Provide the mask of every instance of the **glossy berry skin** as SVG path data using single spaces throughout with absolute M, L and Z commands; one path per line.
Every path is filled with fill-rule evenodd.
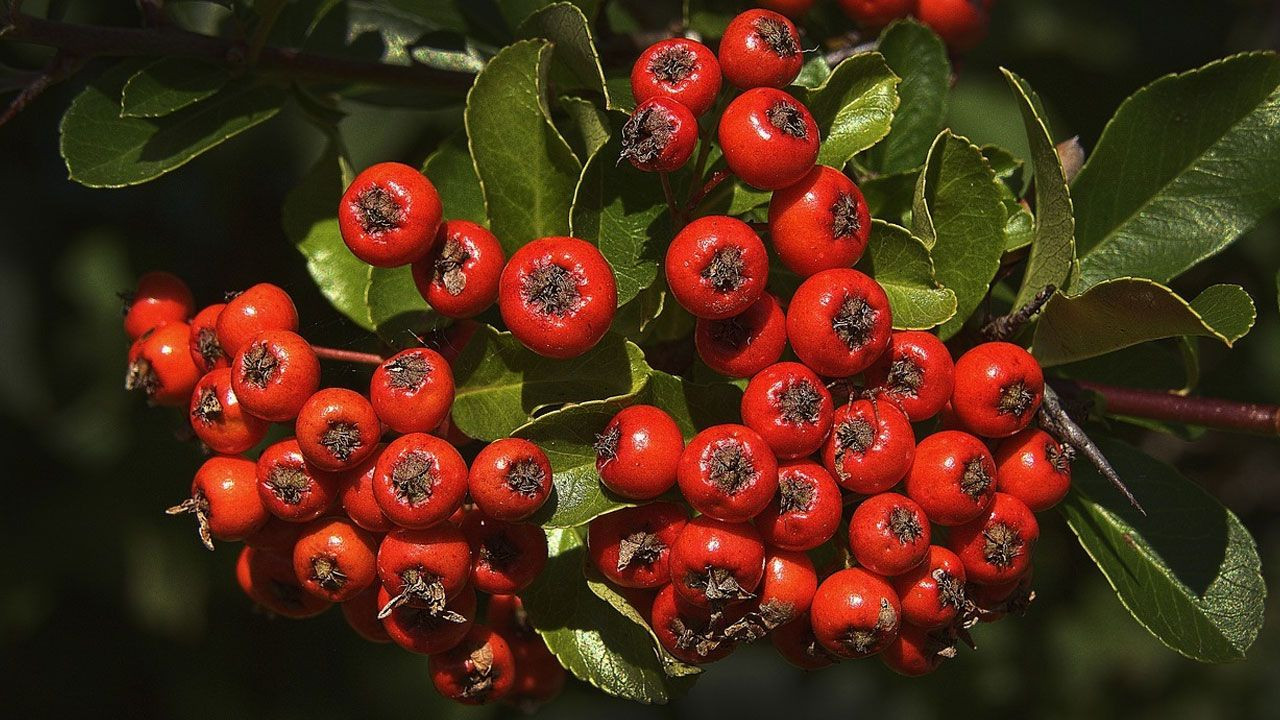
M 850 548 L 859 565 L 879 575 L 888 576 L 900 575 L 921 564 L 928 554 L 931 537 L 931 528 L 927 517 L 919 505 L 903 495 L 887 492 L 871 496 L 859 504 L 852 515 L 848 531 Z
M 684 439 L 679 427 L 669 414 L 653 405 L 633 405 L 618 412 L 598 435 L 595 443 L 597 471 L 603 484 L 614 493 L 631 500 L 649 500 L 657 497 L 675 486 L 679 459 L 684 447 Z
M 376 533 L 387 533 L 396 527 L 385 514 L 377 503 L 374 493 L 374 481 L 377 461 L 381 453 L 385 448 L 385 444 L 379 444 L 372 453 L 356 465 L 339 473 L 339 498 L 342 510 L 355 524 L 364 529 Z
M 743 221 L 727 216 L 706 216 L 693 221 L 683 228 L 670 243 L 665 258 L 665 273 L 671 293 L 682 306 L 697 318 L 724 319 L 740 314 L 763 295 L 768 277 L 769 262 L 766 249 L 758 235 Z
M 380 644 L 390 643 L 391 639 L 382 622 L 377 616 L 380 608 L 377 604 L 378 594 L 380 586 L 375 583 L 341 604 L 341 610 L 345 620 L 356 633 L 369 642 Z
M 734 643 L 715 637 L 715 627 L 711 609 L 692 604 L 679 595 L 674 585 L 669 584 L 662 587 L 655 596 L 649 614 L 651 625 L 659 641 L 670 654 L 683 662 L 696 665 L 714 662 L 728 656 L 735 648 Z M 731 608 L 727 611 L 737 618 L 744 611 L 739 608 Z M 712 642 L 698 642 L 698 638 L 712 638 Z M 721 622 L 726 624 L 731 620 L 727 618 Z
M 293 619 L 301 619 L 313 617 L 322 613 L 331 606 L 330 602 L 306 592 L 296 578 L 290 551 L 263 549 L 245 546 L 238 557 L 236 568 L 237 583 L 249 598 L 273 614 Z
M 747 523 L 724 523 L 704 515 L 689 521 L 676 539 L 669 560 L 672 584 L 679 596 L 689 603 L 701 607 L 730 604 L 753 598 L 763 576 L 765 551 L 758 532 Z
M 790 664 L 803 670 L 815 670 L 832 665 L 834 660 L 819 643 L 813 633 L 810 617 L 806 614 L 790 622 L 776 628 L 770 634 L 771 643 L 781 656 Z
M 236 356 L 232 364 L 232 387 L 244 410 L 257 417 L 274 422 L 285 422 L 295 419 L 307 400 L 318 390 L 320 375 L 320 364 L 315 352 L 307 341 L 295 333 L 283 330 L 263 331 L 254 336 Z
M 516 660 L 506 640 L 486 626 L 476 624 L 459 645 L 445 652 L 431 655 L 428 662 L 428 670 L 436 690 L 445 697 L 465 705 L 480 705 L 503 698 L 511 692 L 516 678 Z
M 906 494 L 923 508 L 931 521 L 939 525 L 954 526 L 969 522 L 979 517 L 990 503 L 996 487 L 996 471 L 994 462 L 985 444 L 976 437 L 960 431 L 945 430 L 926 437 L 917 445 L 916 458 L 906 481 Z
M 839 0 L 840 9 L 851 19 L 855 21 L 865 28 L 873 30 L 883 28 L 895 20 L 908 16 L 914 9 L 917 0 Z
M 299 322 L 297 311 L 289 294 L 278 286 L 268 283 L 259 283 L 228 300 L 218 317 L 216 326 L 219 345 L 228 358 L 234 358 L 253 336 L 268 330 L 284 330 L 297 332 Z
M 776 299 L 767 292 L 739 315 L 721 320 L 698 319 L 695 326 L 694 340 L 699 356 L 707 366 L 717 373 L 731 377 L 751 377 L 777 362 L 785 349 L 787 341 L 786 318 Z
M 193 317 L 190 323 L 191 332 L 189 350 L 193 362 L 200 371 L 207 373 L 215 369 L 228 367 L 231 359 L 223 350 L 218 340 L 216 325 L 225 304 L 220 303 L 205 307 Z
M 960 558 L 952 551 L 942 546 L 930 545 L 924 562 L 905 573 L 889 580 L 901 599 L 904 622 L 925 629 L 939 629 L 949 626 L 966 604 L 965 590 L 966 574 Z
M 823 165 L 815 165 L 804 177 L 794 184 L 775 191 L 769 203 L 769 238 L 775 251 L 786 267 L 803 278 L 824 270 L 852 267 L 864 253 L 870 236 L 871 220 L 867 203 L 857 185 L 840 171 Z
M 490 444 L 480 451 L 471 466 L 468 478 L 469 495 L 480 511 L 495 519 L 513 522 L 527 518 L 539 509 L 549 496 L 552 486 L 552 468 L 546 455 L 535 443 L 519 438 L 504 438 Z
M 745 91 L 727 106 L 718 125 L 718 137 L 728 168 L 743 181 L 759 190 L 776 190 L 797 183 L 810 171 L 817 159 L 820 142 L 819 129 L 808 109 L 792 96 L 780 90 L 762 87 Z
M 954 389 L 951 402 L 957 418 L 970 432 L 987 437 L 1008 437 L 1027 427 L 1034 418 L 1043 398 L 1044 382 L 1042 370 L 1030 353 L 1015 344 L 1001 342 L 987 342 L 973 348 L 956 360 Z
M 337 501 L 339 480 L 336 475 L 322 472 L 306 461 L 295 439 L 291 438 L 276 443 L 266 448 L 258 458 L 256 470 L 258 492 L 266 509 L 273 515 L 289 522 L 309 522 L 327 513 Z
M 1070 489 L 1072 453 L 1068 452 L 1052 436 L 1037 428 L 1028 428 L 1000 443 L 995 454 L 997 490 L 1017 497 L 1034 512 L 1046 511 L 1062 500 Z
M 396 354 L 376 368 L 371 379 L 369 398 L 378 417 L 391 429 L 400 433 L 430 432 L 439 427 L 449 413 L 455 394 L 454 378 L 449 363 L 436 351 L 425 348 L 412 348 Z
M 394 643 L 411 652 L 430 655 L 447 651 L 460 643 L 473 625 L 477 610 L 477 596 L 474 589 L 466 587 L 447 603 L 441 611 L 410 605 L 395 606 L 382 620 L 384 628 Z M 392 598 L 385 588 L 379 588 L 377 604 L 384 609 Z
M 1030 570 L 1032 553 L 1039 536 L 1039 527 L 1034 515 L 1028 507 L 1014 496 L 998 492 L 984 513 L 979 517 L 952 530 L 947 545 L 962 559 L 969 582 L 985 585 L 1008 583 L 1026 574 Z
M 710 427 L 698 433 L 688 444 L 681 456 L 678 468 L 678 485 L 683 496 L 695 510 L 718 520 L 731 523 L 749 521 L 765 508 L 778 490 L 778 469 L 777 460 L 762 437 L 751 429 L 742 425 L 727 424 Z
M 856 493 L 870 495 L 886 491 L 905 478 L 912 467 L 916 452 L 914 432 L 908 418 L 895 406 L 888 402 L 859 399 L 836 408 L 831 433 L 825 443 L 822 456 L 824 464 L 840 486 Z
M 948 349 L 935 334 L 919 331 L 892 332 L 888 348 L 866 372 L 866 385 L 877 390 L 879 396 L 897 405 L 913 423 L 931 418 L 941 412 L 951 398 L 954 381 L 954 365 Z
M 381 434 L 381 424 L 371 404 L 363 395 L 344 388 L 325 388 L 314 393 L 301 407 L 295 423 L 295 431 L 302 453 L 313 465 L 327 472 L 337 472 L 355 467 L 376 451 Z
M 127 295 L 127 305 L 123 327 L 130 339 L 137 339 L 148 331 L 167 323 L 187 321 L 193 311 L 194 303 L 191 291 L 183 280 L 173 274 L 161 271 L 153 271 L 145 274 L 139 278 L 136 289 Z
M 215 453 L 228 454 L 239 454 L 256 446 L 265 436 L 270 423 L 243 411 L 232 388 L 231 371 L 227 368 L 219 368 L 210 372 L 200 379 L 190 396 L 189 415 L 190 424 L 197 437 Z
M 840 489 L 827 471 L 815 463 L 804 460 L 782 465 L 779 470 L 779 491 L 764 510 L 755 518 L 755 525 L 767 544 L 785 550 L 804 551 L 817 547 L 832 537 L 840 524 L 842 505 Z
M 331 602 L 345 602 L 372 585 L 377 577 L 375 563 L 377 544 L 372 534 L 341 518 L 322 518 L 308 524 L 299 537 L 293 551 L 294 571 L 304 590 Z
M 339 229 L 345 244 L 357 258 L 376 267 L 388 268 L 402 266 L 422 259 L 436 243 L 443 210 L 439 195 L 432 183 L 415 168 L 401 163 L 385 162 L 371 166 L 360 173 L 345 191 L 338 208 Z
M 621 157 L 627 159 L 636 169 L 646 172 L 672 172 L 684 166 L 691 157 L 699 135 L 697 117 L 679 101 L 663 96 L 659 96 L 639 103 L 621 130 L 622 146 Z
M 850 568 L 836 572 L 821 583 L 814 598 L 810 612 L 814 635 L 827 651 L 841 658 L 857 658 L 869 656 L 881 651 L 897 637 L 901 621 L 901 605 L 891 586 L 882 578 L 861 568 Z
M 376 465 L 374 483 L 374 497 L 388 518 L 397 525 L 408 528 L 427 528 L 446 519 L 461 506 L 467 490 L 467 466 L 458 451 L 446 440 L 423 433 L 411 433 L 393 440 L 382 453 Z
M 619 510 L 600 516 L 591 521 L 588 528 L 588 549 L 591 560 L 604 577 L 616 585 L 633 588 L 655 588 L 671 582 L 669 560 L 671 548 L 687 523 L 687 516 L 681 507 L 671 503 L 659 502 Z
M 473 562 L 471 576 L 473 584 L 477 590 L 491 594 L 514 594 L 528 587 L 542 571 L 548 559 L 548 549 L 544 531 L 538 525 L 506 522 L 489 517 L 478 511 L 471 511 L 464 517 L 461 527 L 472 549 Z
M 953 51 L 964 52 L 972 49 L 982 42 L 986 35 L 989 15 L 987 7 L 990 3 L 979 4 L 973 0 L 918 0 L 916 15 L 920 21 L 931 28 Z
M 448 220 L 441 225 L 438 238 L 431 251 L 426 257 L 413 263 L 412 274 L 416 286 L 420 293 L 436 312 L 451 318 L 470 318 L 489 308 L 498 299 L 499 279 L 506 259 L 499 240 L 486 228 L 466 220 Z
M 189 354 L 190 328 L 185 322 L 169 322 L 148 331 L 136 341 L 131 351 L 126 374 L 125 386 L 127 390 L 141 390 L 145 395 L 149 404 L 158 406 L 181 407 L 186 406 L 190 400 L 192 392 L 201 375 Z
M 755 375 L 748 384 L 741 401 L 741 416 L 745 425 L 761 435 L 779 459 L 793 459 L 811 455 L 821 447 L 832 425 L 834 409 L 831 395 L 819 377 L 800 363 L 782 362 L 770 366 Z
M 783 15 L 769 10 L 755 9 L 743 12 L 730 21 L 720 41 L 718 57 L 725 80 L 737 88 L 743 89 L 763 87 L 780 88 L 789 84 L 796 78 L 804 61 L 803 50 L 795 25 Z
M 442 523 L 430 528 L 418 530 L 400 529 L 388 533 L 382 540 L 377 550 L 376 569 L 379 580 L 390 597 L 379 607 L 407 605 L 440 611 L 444 602 L 459 596 L 469 583 L 473 555 L 469 543 L 461 530 L 450 523 Z
M 503 271 L 500 282 L 499 302 L 502 317 L 508 328 L 526 347 L 543 356 L 560 359 L 576 357 L 597 344 L 607 331 L 616 310 L 616 285 L 612 269 L 596 247 L 580 239 L 567 237 L 548 237 L 535 240 L 523 246 L 513 254 Z
M 633 94 L 637 103 L 643 103 L 657 97 L 668 97 L 681 103 L 696 116 L 700 116 L 712 107 L 721 88 L 722 76 L 718 60 L 712 51 L 701 43 L 685 38 L 673 38 L 654 43 L 644 50 L 634 64 L 630 77 Z
M 905 624 L 901 627 L 898 637 L 879 655 L 886 667 L 901 675 L 915 677 L 926 675 L 934 671 L 948 655 L 940 654 L 944 652 L 954 653 L 954 648 L 948 651 L 945 643 L 931 636 L 928 630 Z
M 873 364 L 888 347 L 892 325 L 892 316 L 887 297 L 883 289 L 874 279 L 854 269 L 833 269 L 820 272 L 806 279 L 795 292 L 788 310 L 787 334 L 793 349 L 802 362 L 820 375 L 831 377 L 847 377 L 861 372 Z
M 196 515 L 201 540 L 208 549 L 213 549 L 212 540 L 237 541 L 250 537 L 266 524 L 269 515 L 258 495 L 256 483 L 256 466 L 254 462 L 240 457 L 228 456 L 214 456 L 205 461 L 197 471 L 192 481 L 190 498 L 169 510 L 169 514 L 190 513 Z
M 818 578 L 812 562 L 804 552 L 769 549 L 765 561 L 765 569 L 758 601 L 763 618 L 770 627 L 787 623 L 807 613 L 818 586 Z

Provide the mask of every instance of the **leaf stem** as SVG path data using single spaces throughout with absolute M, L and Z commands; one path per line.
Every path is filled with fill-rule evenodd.
M 313 345 L 313 349 L 318 358 L 326 360 L 359 364 L 380 365 L 386 360 L 381 355 L 370 353 Z

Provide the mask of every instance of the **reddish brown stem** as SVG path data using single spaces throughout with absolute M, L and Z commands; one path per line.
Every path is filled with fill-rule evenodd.
M 381 365 L 386 359 L 377 354 L 312 345 L 313 349 L 319 359 L 360 364 Z
M 1280 436 L 1280 406 L 1267 404 L 1240 402 L 1215 398 L 1183 396 L 1167 392 L 1134 389 L 1083 381 L 1077 385 L 1102 396 L 1107 414 L 1184 423 L 1213 429 L 1273 436 Z
M 711 175 L 704 185 L 700 188 L 691 196 L 687 205 L 687 210 L 693 211 L 704 198 L 727 179 L 732 176 L 732 173 L 726 170 L 718 170 Z

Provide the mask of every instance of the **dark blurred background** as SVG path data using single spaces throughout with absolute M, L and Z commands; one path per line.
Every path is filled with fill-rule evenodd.
M 160 512 L 184 496 L 200 455 L 195 445 L 176 440 L 180 416 L 151 409 L 121 390 L 126 345 L 116 295 L 147 269 L 169 269 L 188 279 L 200 304 L 263 279 L 283 285 L 297 298 L 309 338 L 341 347 L 361 337 L 323 301 L 279 226 L 282 199 L 321 149 L 322 138 L 293 110 L 146 186 L 96 191 L 69 182 L 58 154 L 58 120 L 72 97 L 99 68 L 91 67 L 80 78 L 52 90 L 0 131 L 0 432 L 5 490 L 0 506 L 0 700 L 6 716 L 325 718 L 351 716 L 403 717 L 505 714 L 507 709 L 464 710 L 439 700 L 429 685 L 425 658 L 358 640 L 336 611 L 302 624 L 257 615 L 234 583 L 232 546 L 207 554 L 186 522 Z M 573 682 L 547 717 L 736 717 L 802 715 L 918 717 L 1276 717 L 1280 701 L 1280 639 L 1275 603 L 1246 663 L 1206 667 L 1173 654 L 1131 620 L 1058 517 L 1049 514 L 1035 564 L 1038 599 L 1025 618 L 977 628 L 980 652 L 966 652 L 926 680 L 904 680 L 872 661 L 850 663 L 809 676 L 792 669 L 765 647 L 749 648 L 709 670 L 690 694 L 665 709 L 630 705 Z M 1007 0 L 999 5 L 990 39 L 966 61 L 953 100 L 952 125 L 977 142 L 997 142 L 1025 155 L 1021 123 L 996 66 L 1007 65 L 1025 76 L 1046 100 L 1059 139 L 1077 134 L 1089 149 L 1122 98 L 1159 75 L 1191 68 L 1231 52 L 1280 46 L 1280 7 L 1272 0 Z M 1255 296 L 1259 324 L 1234 352 L 1203 345 L 1203 394 L 1280 403 L 1280 336 L 1275 273 L 1280 264 L 1280 218 L 1272 217 L 1226 252 L 1174 284 L 1191 295 L 1212 282 L 1239 282 Z M 1275 440 L 1209 433 L 1191 442 L 1163 435 L 1143 436 L 1143 445 L 1207 488 L 1241 516 L 1258 541 L 1270 587 L 1280 575 L 1280 449 Z M 460 111 L 410 112 L 351 106 L 343 127 L 359 167 L 385 158 L 419 163 Z M 136 24 L 136 7 L 128 0 L 102 0 L 81 5 L 75 20 Z M 38 68 L 43 54 L 0 45 L 0 60 Z

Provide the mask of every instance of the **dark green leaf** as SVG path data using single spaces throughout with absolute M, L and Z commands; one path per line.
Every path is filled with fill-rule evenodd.
M 738 14 L 744 10 L 742 3 L 732 0 L 684 0 L 684 11 L 685 25 L 693 32 L 707 39 L 717 39 L 721 37 L 729 22 Z
M 410 266 L 393 268 L 373 268 L 370 273 L 370 281 L 366 296 L 369 314 L 380 337 L 394 347 L 406 347 L 418 344 L 416 339 L 433 330 L 447 325 L 448 321 L 431 310 L 414 283 Z
M 884 287 L 892 310 L 894 329 L 928 329 L 946 322 L 956 313 L 957 301 L 954 291 L 939 286 L 935 278 L 934 267 L 927 248 L 905 228 L 875 219 L 872 228 L 871 238 L 861 267 Z
M 911 220 L 912 206 L 915 188 L 920 174 L 919 169 L 901 173 L 865 178 L 858 183 L 868 204 L 870 213 L 875 217 L 885 219 L 896 224 L 909 224 Z
M 699 667 L 686 664 L 678 660 L 663 648 L 650 625 L 650 620 L 641 615 L 640 611 L 607 582 L 599 571 L 590 564 L 586 564 L 585 571 L 588 588 L 599 598 L 605 601 L 624 617 L 646 630 L 653 640 L 655 649 L 659 654 L 665 674 L 673 678 L 694 676 L 702 671 Z
M 892 118 L 899 102 L 896 88 L 899 81 L 879 53 L 862 53 L 848 58 L 839 64 L 820 86 L 804 92 L 800 97 L 810 109 L 820 130 L 823 141 L 818 162 L 840 168 L 857 153 L 874 145 L 889 133 Z
M 1178 338 L 1164 341 L 1144 343 L 1096 357 L 1059 366 L 1055 370 L 1055 374 L 1075 380 L 1083 380 L 1126 387 L 1160 390 L 1181 390 L 1187 387 L 1195 368 L 1189 367 L 1188 356 Z
M 660 407 L 673 417 L 687 439 L 693 437 L 699 430 L 713 425 L 742 422 L 739 411 L 742 392 L 741 388 L 729 382 L 707 383 L 696 383 L 658 371 L 650 371 L 649 382 L 641 396 L 644 402 Z
M 932 30 L 914 20 L 909 19 L 896 22 L 888 27 L 880 37 L 878 48 L 890 69 L 902 79 L 897 89 L 901 101 L 892 121 L 892 129 L 886 138 L 868 152 L 865 163 L 870 168 L 884 174 L 904 172 L 922 166 L 934 139 L 944 126 L 950 82 L 951 69 L 944 44 Z
M 577 157 L 584 162 L 590 159 L 610 137 L 609 119 L 607 113 L 599 108 L 596 104 L 582 98 L 571 96 L 563 96 L 558 99 L 557 103 L 563 114 L 560 119 L 560 127 L 563 135 Z
M 120 114 L 125 117 L 162 117 L 212 96 L 231 79 L 226 69 L 220 66 L 196 60 L 181 58 L 163 58 L 156 61 L 134 74 L 125 84 L 122 93 Z
M 556 0 L 498 0 L 498 7 L 510 27 L 514 29 L 520 27 L 530 16 L 547 7 L 557 4 L 573 4 L 590 21 L 596 17 L 602 0 L 571 0 L 571 2 L 556 2 Z
M 456 133 L 442 143 L 427 159 L 422 171 L 431 181 L 440 195 L 445 217 L 449 219 L 463 219 L 487 226 L 489 221 L 486 214 L 483 194 L 465 136 L 461 133 Z
M 516 35 L 521 38 L 542 38 L 551 42 L 554 46 L 550 68 L 551 78 L 560 93 L 572 91 L 585 91 L 599 95 L 608 101 L 604 77 L 587 18 L 580 8 L 568 2 L 558 2 L 541 9 L 528 16 L 520 25 Z

